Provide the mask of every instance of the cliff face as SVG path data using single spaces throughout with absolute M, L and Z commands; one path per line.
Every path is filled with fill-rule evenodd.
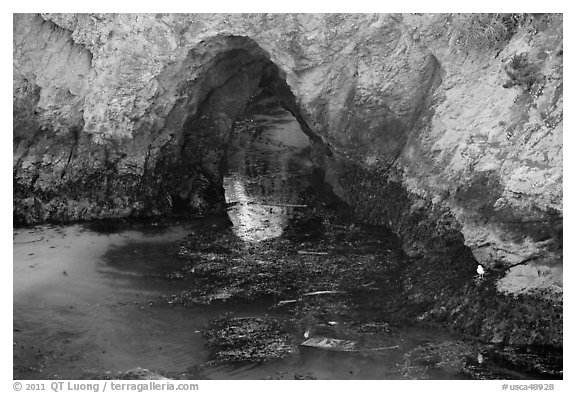
M 489 16 L 405 15 L 169 15 L 165 14 L 14 15 L 14 217 L 20 223 L 166 214 L 178 210 L 205 212 L 223 203 L 220 164 L 232 122 L 258 88 L 272 89 L 303 124 L 314 143 L 314 159 L 325 169 L 326 179 L 362 220 L 390 226 L 403 240 L 407 253 L 419 257 L 441 247 L 456 247 L 454 256 L 436 275 L 419 275 L 445 282 L 449 271 L 460 277 L 473 277 L 476 265 L 469 253 L 495 275 L 498 295 L 511 294 L 549 303 L 540 334 L 530 337 L 508 335 L 515 325 L 494 326 L 501 318 L 493 311 L 492 323 L 480 322 L 483 337 L 496 341 L 558 343 L 558 332 L 544 333 L 562 300 L 562 17 L 557 15 L 517 16 L 498 19 Z M 413 301 L 431 305 L 425 317 L 455 320 L 456 304 L 447 310 L 443 292 L 422 300 L 413 293 L 409 282 L 406 291 Z M 469 306 L 470 313 L 478 311 L 479 303 Z

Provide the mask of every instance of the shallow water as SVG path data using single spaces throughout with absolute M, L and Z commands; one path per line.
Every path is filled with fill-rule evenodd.
M 226 201 L 231 205 L 227 213 L 234 225 L 232 230 L 243 240 L 256 242 L 280 236 L 292 210 L 302 205 L 301 192 L 307 187 L 318 181 L 314 176 L 313 165 L 308 156 L 310 145 L 308 137 L 302 132 L 296 119 L 288 112 L 275 104 L 272 99 L 258 101 L 248 109 L 255 113 L 251 118 L 251 127 L 236 128 L 229 143 L 227 154 L 227 170 L 224 177 L 224 184 Z
M 182 373 L 207 361 L 209 353 L 200 332 L 209 320 L 229 312 L 237 316 L 270 316 L 264 304 L 220 305 L 192 309 L 168 304 L 165 298 L 179 288 L 183 289 L 190 283 L 154 279 L 154 274 L 161 274 L 180 262 L 174 255 L 175 242 L 191 231 L 198 230 L 206 223 L 193 222 L 186 225 L 175 225 L 152 232 L 142 227 L 110 234 L 99 233 L 78 225 L 64 227 L 44 226 L 14 231 L 14 307 L 15 377 L 21 379 L 58 378 L 78 379 L 141 367 L 169 373 Z M 284 360 L 258 364 L 224 365 L 206 368 L 203 375 L 210 378 L 226 379 L 292 378 L 293 374 L 305 375 L 311 372 L 317 378 L 399 378 L 389 367 L 401 361 L 401 352 L 362 354 L 329 352 L 312 348 L 302 348 L 298 355 Z M 439 336 L 440 332 L 406 329 L 401 335 L 392 339 L 384 335 L 373 335 L 371 346 L 377 347 L 401 344 L 405 350 Z M 317 329 L 316 334 L 334 334 L 331 328 Z
M 168 246 L 189 232 L 184 226 L 177 226 L 165 233 L 152 233 L 135 230 L 111 234 L 96 233 L 79 226 L 65 227 L 39 227 L 15 232 L 14 238 L 14 338 L 22 359 L 15 358 L 15 373 L 29 378 L 53 375 L 68 378 L 79 378 L 92 371 L 121 370 L 137 367 L 151 367 L 163 363 L 170 369 L 179 365 L 183 357 L 188 357 L 186 346 L 201 345 L 201 339 L 192 333 L 199 321 L 183 317 L 180 310 L 172 310 L 163 305 L 161 297 L 168 283 L 144 278 L 147 273 L 177 261 L 166 252 Z M 33 355 L 40 361 L 35 366 L 43 373 L 28 373 L 24 370 L 19 370 L 18 366 L 26 367 Z
M 252 131 L 236 130 L 229 143 L 226 174 L 224 180 L 229 217 L 234 225 L 230 230 L 228 221 L 220 219 L 199 219 L 159 226 L 136 224 L 103 231 L 93 226 L 43 226 L 14 230 L 14 377 L 18 379 L 77 379 L 94 378 L 142 367 L 173 376 L 185 373 L 188 378 L 239 379 L 290 379 L 311 377 L 321 379 L 383 379 L 416 378 L 450 379 L 463 378 L 458 366 L 446 361 L 440 367 L 416 366 L 405 361 L 410 352 L 428 344 L 447 343 L 448 347 L 439 356 L 457 351 L 459 339 L 441 329 L 417 326 L 403 326 L 396 329 L 394 334 L 380 333 L 349 337 L 347 331 L 339 326 L 314 326 L 311 336 L 355 339 L 365 348 L 399 347 L 391 350 L 352 352 L 340 352 L 304 347 L 285 359 L 258 363 L 221 364 L 203 367 L 210 359 L 210 351 L 201 332 L 211 320 L 232 312 L 235 317 L 289 317 L 286 313 L 263 300 L 259 303 L 215 303 L 208 306 L 186 307 L 169 303 L 170 296 L 191 287 L 195 282 L 169 275 L 180 269 L 182 262 L 177 256 L 178 242 L 190 233 L 213 228 L 223 232 L 231 230 L 248 245 L 283 236 L 295 212 L 307 211 L 305 193 L 318 187 L 318 177 L 308 157 L 309 142 L 292 116 L 268 99 L 252 105 Z M 500 377 L 529 378 L 521 372 L 501 368 L 495 373 Z M 294 326 L 291 335 L 302 341 L 303 326 Z M 380 246 L 366 243 L 366 253 Z

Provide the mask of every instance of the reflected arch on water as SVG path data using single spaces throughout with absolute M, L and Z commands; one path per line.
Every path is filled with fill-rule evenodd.
M 235 123 L 227 150 L 225 175 L 223 180 L 229 217 L 233 224 L 233 232 L 244 241 L 255 242 L 281 236 L 291 213 L 301 205 L 303 192 L 309 187 L 313 187 L 314 177 L 313 165 L 309 158 L 310 142 L 294 116 L 282 107 L 276 98 L 265 92 L 260 96 L 254 98 L 241 120 Z

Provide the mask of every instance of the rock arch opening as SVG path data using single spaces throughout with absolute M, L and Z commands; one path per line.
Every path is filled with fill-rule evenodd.
M 311 142 L 294 116 L 282 106 L 279 98 L 264 83 L 256 92 L 239 118 L 233 125 L 223 165 L 225 195 L 228 215 L 234 225 L 233 229 L 237 236 L 247 241 L 259 241 L 280 236 L 289 219 L 296 214 L 295 210 L 306 208 L 306 194 L 315 189 L 317 184 L 322 183 L 323 177 L 310 159 Z
M 249 106 L 253 112 L 258 107 L 257 103 L 265 102 L 284 112 L 282 116 L 289 117 L 295 131 L 314 137 L 301 116 L 296 100 L 285 79 L 285 74 L 271 59 L 269 54 L 250 38 L 239 36 L 218 36 L 207 40 L 191 52 L 181 68 L 168 76 L 182 80 L 176 87 L 178 100 L 166 121 L 172 128 L 179 123 L 173 119 L 182 119 L 180 129 L 172 135 L 172 140 L 165 145 L 154 176 L 162 183 L 160 188 L 166 191 L 170 210 L 175 214 L 201 214 L 211 211 L 224 211 L 226 204 L 223 180 L 226 169 L 226 149 L 230 142 L 233 126 Z M 299 143 L 309 143 L 305 135 L 301 133 Z

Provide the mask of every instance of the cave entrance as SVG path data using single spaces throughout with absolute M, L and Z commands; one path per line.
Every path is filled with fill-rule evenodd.
M 185 72 L 178 75 L 186 76 L 177 88 L 182 99 L 172 111 L 183 126 L 171 141 L 173 148 L 164 149 L 162 178 L 164 190 L 168 190 L 173 214 L 193 214 L 205 215 L 210 212 L 220 212 L 225 207 L 236 234 L 245 241 L 258 241 L 280 236 L 293 217 L 306 214 L 307 200 L 330 200 L 329 204 L 338 202 L 324 182 L 324 172 L 310 160 L 311 150 L 316 157 L 322 142 L 307 126 L 294 95 L 287 82 L 285 73 L 257 43 L 248 37 L 234 36 L 218 36 L 206 40 L 188 55 Z
M 181 132 L 176 133 L 164 150 L 161 163 L 163 188 L 170 194 L 167 199 L 173 214 L 205 214 L 212 211 L 219 212 L 225 206 L 241 237 L 251 241 L 280 235 L 285 216 L 303 204 L 299 189 L 321 177 L 309 158 L 310 140 L 316 142 L 317 138 L 308 128 L 301 114 L 295 97 L 286 81 L 286 74 L 254 40 L 240 36 L 216 36 L 206 40 L 189 53 L 180 76 L 184 77 L 178 85 L 178 93 L 181 99 L 172 111 L 175 125 L 182 121 Z
M 236 235 L 246 241 L 256 242 L 280 236 L 291 217 L 306 209 L 306 194 L 313 190 L 318 182 L 322 181 L 319 171 L 310 160 L 309 155 L 311 145 L 308 137 L 303 131 L 298 121 L 282 104 L 281 100 L 265 86 L 260 86 L 250 100 L 245 110 L 233 125 L 226 153 L 223 183 L 228 214 L 233 224 L 233 229 Z

